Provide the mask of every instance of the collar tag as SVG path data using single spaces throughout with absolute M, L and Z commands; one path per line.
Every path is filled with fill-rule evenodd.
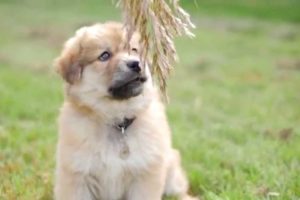
M 121 127 L 120 127 L 122 135 L 125 135 L 125 127 L 123 126 Z
M 120 136 L 120 142 L 122 146 L 120 152 L 120 156 L 122 159 L 126 159 L 129 155 L 130 154 L 130 150 L 128 145 L 126 141 L 126 132 L 125 132 L 128 127 L 132 124 L 135 119 L 135 117 L 133 118 L 124 118 L 124 120 L 119 124 L 115 125 L 116 128 L 121 132 L 122 136 L 121 138 Z

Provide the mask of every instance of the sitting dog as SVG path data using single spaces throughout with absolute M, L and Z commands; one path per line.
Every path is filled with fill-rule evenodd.
M 119 23 L 110 22 L 103 24 L 97 24 L 92 26 L 80 28 L 72 38 L 67 41 L 61 55 L 55 62 L 59 73 L 65 81 L 65 100 L 60 112 L 59 123 L 59 138 L 57 148 L 57 156 L 55 194 L 56 200 L 161 200 L 164 195 L 170 195 L 182 200 L 195 199 L 187 194 L 188 186 L 186 177 L 180 165 L 180 154 L 172 148 L 170 132 L 163 105 L 159 98 L 159 93 L 153 83 L 150 72 L 149 67 L 141 62 L 139 42 L 139 35 L 135 32 L 128 45 L 125 28 Z

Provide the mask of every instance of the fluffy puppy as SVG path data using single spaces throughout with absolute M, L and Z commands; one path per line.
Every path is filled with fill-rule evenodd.
M 183 200 L 192 199 L 187 193 L 188 187 L 187 180 L 180 166 L 180 157 L 178 152 L 172 148 L 171 143 L 170 132 L 165 114 L 164 106 L 159 99 L 158 93 L 153 84 L 148 66 L 143 65 L 140 59 L 139 35 L 134 33 L 129 45 L 126 42 L 126 32 L 121 24 L 110 22 L 103 24 L 97 24 L 92 26 L 80 28 L 72 38 L 67 41 L 61 55 L 56 61 L 57 70 L 65 81 L 65 100 L 60 112 L 59 123 L 59 138 L 57 148 L 55 195 L 55 200 L 160 200 L 165 195 L 173 195 Z

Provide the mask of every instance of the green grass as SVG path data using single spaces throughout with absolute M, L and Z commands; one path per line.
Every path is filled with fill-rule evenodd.
M 242 17 L 254 17 L 258 19 L 266 19 L 276 21 L 290 21 L 300 23 L 300 11 L 299 13 L 300 1 L 298 0 L 192 0 L 188 1 L 182 1 L 182 4 L 195 12 L 193 13 L 198 15 L 205 14 L 221 16 Z
M 194 20 L 198 26 L 195 39 L 180 38 L 176 42 L 180 59 L 169 83 L 170 102 L 167 110 L 173 134 L 174 145 L 181 151 L 184 165 L 191 184 L 191 192 L 206 200 L 300 200 L 300 60 L 300 28 L 292 16 L 294 11 L 286 12 L 286 7 L 297 7 L 298 1 L 282 1 L 286 6 L 279 8 L 275 2 L 273 6 L 281 11 L 260 19 L 258 12 L 247 12 L 249 1 L 240 1 L 241 9 L 223 6 L 224 2 L 214 1 L 212 6 L 206 6 L 208 1 L 198 1 L 198 6 L 208 9 L 199 14 L 197 9 L 191 8 L 192 4 L 185 3 L 186 7 L 193 11 Z M 62 83 L 51 67 L 52 60 L 58 55 L 63 41 L 71 35 L 77 27 L 90 22 L 119 19 L 119 12 L 107 2 L 100 4 L 98 0 L 78 1 L 34 1 L 1 0 L 0 5 L 0 174 L 0 199 L 11 200 L 52 199 L 53 175 L 55 163 L 55 148 L 57 137 L 56 119 L 59 107 L 62 102 Z M 250 1 L 265 9 L 273 9 L 265 6 L 266 1 Z

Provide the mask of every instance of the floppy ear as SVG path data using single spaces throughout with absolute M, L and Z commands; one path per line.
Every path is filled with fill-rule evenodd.
M 65 54 L 63 53 L 60 57 L 56 59 L 55 63 L 57 72 L 62 76 L 62 78 L 70 84 L 74 84 L 76 82 L 80 80 L 82 74 L 83 68 L 78 59 L 78 57 L 79 55 L 70 54 Z
M 56 59 L 54 64 L 56 68 L 56 70 L 62 77 L 62 78 L 70 84 L 73 84 L 80 80 L 83 70 L 83 65 L 80 61 L 81 51 L 82 53 L 82 48 L 80 44 L 80 41 L 84 33 L 84 28 L 82 28 L 77 31 L 75 36 L 70 39 L 66 42 L 63 50 L 60 56 Z

